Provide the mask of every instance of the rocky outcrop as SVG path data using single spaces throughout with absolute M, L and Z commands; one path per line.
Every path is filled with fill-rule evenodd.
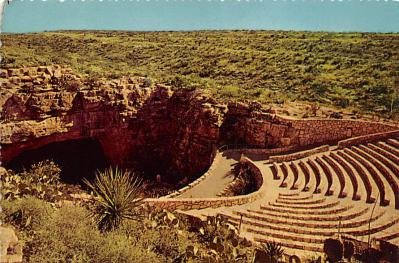
M 24 151 L 39 148 L 49 143 L 86 138 L 96 138 L 100 143 L 105 155 L 111 164 L 135 167 L 154 174 L 161 173 L 179 177 L 183 175 L 196 175 L 206 169 L 210 164 L 220 135 L 219 131 L 228 107 L 218 104 L 214 99 L 197 92 L 173 92 L 170 87 L 158 84 L 153 84 L 146 78 L 127 78 L 116 80 L 102 80 L 82 79 L 78 76 L 71 74 L 70 70 L 56 66 L 9 70 L 2 70 L 1 75 L 7 92 L 2 94 L 1 137 L 2 152 L 1 157 L 5 164 Z
M 22 246 L 18 240 L 17 236 L 16 236 L 14 231 L 9 227 L 0 226 L 0 263 L 17 263 L 22 262 Z
M 323 144 L 366 134 L 394 130 L 395 127 L 378 123 L 371 124 L 361 121 L 319 120 L 298 120 L 281 118 L 264 109 L 257 103 L 246 104 L 236 103 L 221 104 L 213 98 L 198 91 L 175 91 L 170 87 L 140 77 L 111 80 L 101 79 L 83 78 L 73 73 L 71 69 L 55 65 L 51 66 L 1 70 L 0 77 L 2 88 L 0 96 L 1 116 L 1 160 L 5 165 L 24 151 L 37 149 L 50 143 L 89 138 L 95 139 L 99 142 L 106 157 L 111 164 L 132 167 L 142 170 L 151 175 L 159 174 L 177 179 L 199 175 L 209 167 L 218 146 L 225 144 L 241 144 L 252 147 L 269 148 Z

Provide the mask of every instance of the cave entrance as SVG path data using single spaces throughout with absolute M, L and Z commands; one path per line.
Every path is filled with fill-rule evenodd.
M 67 141 L 51 143 L 37 149 L 29 150 L 25 151 L 8 163 L 6 167 L 15 171 L 21 171 L 25 168 L 28 169 L 33 164 L 48 159 L 53 161 L 61 167 L 61 181 L 70 184 L 83 184 L 83 177 L 91 181 L 94 177 L 97 169 L 101 170 L 107 167 L 109 164 L 104 154 L 101 146 L 97 139 L 93 138 L 89 138 L 87 139 L 69 140 Z

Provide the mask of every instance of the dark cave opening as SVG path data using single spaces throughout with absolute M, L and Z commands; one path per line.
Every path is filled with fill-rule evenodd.
M 29 150 L 25 151 L 16 157 L 7 164 L 6 168 L 19 172 L 24 169 L 28 169 L 32 164 L 46 160 L 53 160 L 61 169 L 61 181 L 65 183 L 83 185 L 83 177 L 91 181 L 94 177 L 96 171 L 106 168 L 109 164 L 100 144 L 95 138 L 89 138 L 87 139 L 69 140 L 67 141 L 50 143 L 37 149 Z

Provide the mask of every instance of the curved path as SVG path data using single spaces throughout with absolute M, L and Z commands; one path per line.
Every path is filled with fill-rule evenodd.
M 238 152 L 226 151 L 228 152 L 217 153 L 220 154 L 218 162 L 215 168 L 211 171 L 209 173 L 203 181 L 179 195 L 175 198 L 205 198 L 218 197 L 218 194 L 224 189 L 233 181 L 233 177 L 229 175 L 229 173 L 235 164 L 240 160 L 241 154 Z

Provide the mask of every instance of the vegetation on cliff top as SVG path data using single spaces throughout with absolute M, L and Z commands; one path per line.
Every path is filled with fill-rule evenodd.
M 177 87 L 199 88 L 209 90 L 218 98 L 254 99 L 267 103 L 281 103 L 288 100 L 308 101 L 338 107 L 349 107 L 364 111 L 390 113 L 399 112 L 399 34 L 336 33 L 310 32 L 250 31 L 154 32 L 79 31 L 61 31 L 27 34 L 3 34 L 2 67 L 30 66 L 56 63 L 69 65 L 82 75 L 101 76 L 115 78 L 125 75 L 141 75 L 168 82 Z

